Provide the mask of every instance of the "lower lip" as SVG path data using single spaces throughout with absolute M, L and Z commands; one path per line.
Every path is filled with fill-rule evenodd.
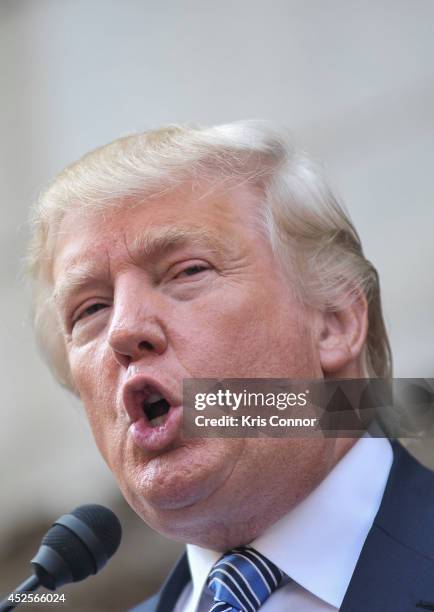
M 129 431 L 135 444 L 144 450 L 152 452 L 164 450 L 168 446 L 173 443 L 179 433 L 182 421 L 182 406 L 171 406 L 169 411 L 166 416 L 164 423 L 153 427 L 145 415 L 130 425 Z

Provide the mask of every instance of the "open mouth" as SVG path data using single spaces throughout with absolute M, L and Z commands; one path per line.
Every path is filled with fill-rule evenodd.
M 151 427 L 156 427 L 165 423 L 170 409 L 170 404 L 159 392 L 152 392 L 143 403 L 143 409 L 145 416 L 146 416 Z
M 137 375 L 126 383 L 123 389 L 123 404 L 130 421 L 128 430 L 135 444 L 143 450 L 150 452 L 160 452 L 172 445 L 181 432 L 183 409 L 181 400 L 177 397 L 176 393 L 172 393 L 169 388 L 143 375 Z

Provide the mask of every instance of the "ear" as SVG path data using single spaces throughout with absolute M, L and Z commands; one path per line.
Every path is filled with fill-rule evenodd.
M 366 298 L 360 290 L 354 297 L 353 301 L 349 304 L 336 311 L 328 311 L 321 313 L 318 340 L 320 363 L 325 376 L 345 377 L 350 376 L 363 376 L 362 353 L 366 339 L 368 326 L 368 306 Z

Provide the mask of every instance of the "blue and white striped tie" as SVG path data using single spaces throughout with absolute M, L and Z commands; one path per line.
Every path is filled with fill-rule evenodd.
M 207 585 L 214 595 L 214 603 L 209 612 L 256 612 L 265 601 L 279 585 L 283 577 L 282 572 L 272 563 L 257 551 L 248 546 L 240 546 L 225 553 L 216 563 L 211 570 L 207 579 Z

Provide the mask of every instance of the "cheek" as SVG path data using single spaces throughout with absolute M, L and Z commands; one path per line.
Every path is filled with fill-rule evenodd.
M 309 343 L 300 326 L 298 312 L 293 304 L 276 293 L 275 288 L 269 289 L 265 286 L 252 291 L 228 290 L 217 296 L 210 296 L 199 304 L 183 306 L 184 310 L 178 318 L 178 335 L 174 343 L 177 357 L 192 377 L 248 377 L 285 376 L 306 374 L 312 357 Z
M 114 442 L 120 434 L 119 412 L 116 408 L 117 374 L 116 362 L 103 349 L 88 345 L 89 346 L 71 349 L 69 357 L 72 378 L 83 402 L 88 420 L 98 447 L 105 460 L 109 463 L 110 449 L 119 446 Z

